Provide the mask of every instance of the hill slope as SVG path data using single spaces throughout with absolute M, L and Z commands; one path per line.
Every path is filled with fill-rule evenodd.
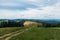
M 39 28 L 35 27 L 37 28 L 32 28 L 31 30 L 27 31 L 22 34 L 21 34 L 10 39 L 11 40 L 60 40 L 60 29 L 47 28 Z

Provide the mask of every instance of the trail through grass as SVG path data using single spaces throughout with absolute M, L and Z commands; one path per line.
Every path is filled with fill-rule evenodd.
M 60 29 L 47 28 L 39 28 L 35 27 L 37 28 L 32 28 L 32 29 L 21 34 L 17 36 L 11 38 L 10 40 L 60 40 Z
M 21 29 L 21 27 L 10 27 L 6 28 L 0 28 L 0 36 L 2 36 L 9 33 L 14 32 Z

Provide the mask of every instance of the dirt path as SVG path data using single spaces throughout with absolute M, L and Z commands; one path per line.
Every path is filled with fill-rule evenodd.
M 10 36 L 4 39 L 7 40 L 8 40 L 13 37 L 23 33 L 28 30 L 30 29 L 26 29 L 20 32 Z
M 20 30 L 18 31 L 6 34 L 2 36 L 0 36 L 0 38 L 2 38 L 7 37 L 11 35 L 19 32 L 23 30 Z
M 11 33 L 5 35 L 0 37 L 0 39 L 4 40 L 8 40 L 13 37 L 23 33 L 24 32 L 32 28 L 26 28 L 28 29 L 24 29 Z

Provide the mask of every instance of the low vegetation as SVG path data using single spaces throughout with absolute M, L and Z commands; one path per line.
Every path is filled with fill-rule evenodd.
M 0 28 L 0 36 L 4 35 L 5 34 L 6 34 L 17 31 L 21 29 L 20 27 L 8 27 L 6 28 Z
M 32 30 L 27 31 L 22 34 L 11 38 L 10 40 L 60 40 L 60 29 L 48 28 L 39 28 L 35 27 L 31 29 Z

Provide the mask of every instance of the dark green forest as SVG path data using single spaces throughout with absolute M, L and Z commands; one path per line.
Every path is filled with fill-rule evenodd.
M 41 23 L 43 24 L 42 27 L 60 27 L 60 22 L 52 22 L 54 21 L 50 22 L 50 23 L 45 21 L 45 22 L 41 20 L 37 20 L 29 19 L 16 19 L 12 20 L 8 19 L 0 19 L 0 28 L 5 27 L 23 27 L 24 25 L 22 24 L 26 21 L 31 21 Z M 50 20 L 49 19 L 49 21 L 50 21 Z

